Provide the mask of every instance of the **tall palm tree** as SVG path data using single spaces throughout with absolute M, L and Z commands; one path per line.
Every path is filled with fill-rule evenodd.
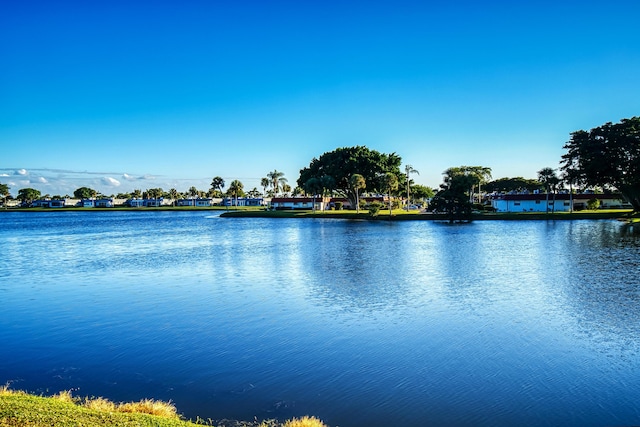
M 353 174 L 350 178 L 349 182 L 352 190 L 355 194 L 356 206 L 357 213 L 359 213 L 359 193 L 360 189 L 366 188 L 366 182 L 364 176 L 360 174 Z
M 289 181 L 284 177 L 284 173 L 276 170 L 268 173 L 267 177 L 269 180 L 274 192 L 274 196 L 277 196 L 278 192 L 282 185 L 286 184 Z
M 573 188 L 574 184 L 579 184 L 579 176 L 577 171 L 573 169 L 564 169 L 563 174 L 562 172 L 561 180 L 569 185 L 569 194 L 570 212 L 573 213 Z
M 223 178 L 219 176 L 217 176 L 212 179 L 211 185 L 211 189 L 215 192 L 219 192 L 222 193 L 222 189 L 224 188 L 225 184 L 225 182 Z
M 235 200 L 235 205 L 237 208 L 238 202 L 238 197 L 243 191 L 243 185 L 241 181 L 237 180 L 233 180 L 230 185 L 228 191 L 230 195 L 234 196 Z
M 267 189 L 270 185 L 270 181 L 269 178 L 265 177 L 264 176 L 261 180 L 261 185 L 263 188 L 263 193 L 264 197 L 267 197 Z
M 175 208 L 175 204 L 177 197 L 178 199 L 178 193 L 177 189 L 173 188 L 172 187 L 169 191 L 169 194 L 172 200 L 172 204 Z
M 405 167 L 407 192 L 407 203 L 406 208 L 407 212 L 409 211 L 410 199 L 410 173 L 414 173 L 419 175 L 419 172 L 410 165 L 406 165 Z
M 322 191 L 323 191 L 321 181 L 320 179 L 313 177 L 304 182 L 304 186 L 305 192 L 312 195 L 312 209 L 315 214 L 316 208 L 316 195 Z
M 200 195 L 200 192 L 196 187 L 192 186 L 187 190 L 187 194 L 193 199 L 194 199 Z
M 390 218 L 392 214 L 392 200 L 391 198 L 392 192 L 398 189 L 398 179 L 396 175 L 390 172 L 386 172 L 382 177 L 382 184 L 383 188 L 387 189 L 388 193 L 389 210 Z
M 549 193 L 552 188 L 554 189 L 554 200 L 555 198 L 555 187 L 558 183 L 560 179 L 556 176 L 554 168 L 546 167 L 538 171 L 538 180 L 544 185 L 546 193 L 546 214 L 549 210 L 549 203 L 548 205 L 549 197 Z M 554 210 L 555 208 L 555 199 L 554 201 Z

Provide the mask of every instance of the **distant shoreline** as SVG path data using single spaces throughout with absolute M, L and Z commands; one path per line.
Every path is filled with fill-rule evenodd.
M 380 211 L 377 216 L 370 216 L 367 211 L 356 212 L 351 210 L 329 211 L 293 210 L 267 210 L 253 207 L 249 208 L 232 208 L 221 206 L 195 207 L 185 207 L 163 206 L 161 207 L 122 207 L 100 208 L 93 207 L 85 208 L 74 207 L 54 208 L 16 208 L 0 209 L 0 213 L 19 212 L 107 212 L 155 212 L 159 211 L 176 212 L 184 212 L 188 211 L 197 212 L 213 211 L 222 212 L 220 216 L 228 218 L 295 218 L 359 220 L 379 221 L 383 220 L 400 221 L 426 221 L 449 221 L 449 217 L 445 214 L 439 214 L 399 210 L 394 210 L 390 217 L 388 211 Z M 640 214 L 634 214 L 631 209 L 618 209 L 614 210 L 605 210 L 549 213 L 539 212 L 473 213 L 470 221 L 499 220 L 586 220 L 616 219 L 627 221 L 636 219 L 640 220 Z
M 449 216 L 445 214 L 419 213 L 400 211 L 394 211 L 392 215 L 382 212 L 373 217 L 364 212 L 358 213 L 354 211 L 326 211 L 322 212 L 304 211 L 231 211 L 221 214 L 222 217 L 237 218 L 313 218 L 321 219 L 323 218 L 357 220 L 388 221 L 424 220 L 431 221 L 449 221 Z M 570 213 L 566 212 L 550 213 L 527 212 L 517 213 L 473 213 L 470 221 L 497 220 L 578 220 L 587 219 L 591 220 L 608 219 L 630 220 L 634 218 L 632 209 L 623 210 L 585 211 Z

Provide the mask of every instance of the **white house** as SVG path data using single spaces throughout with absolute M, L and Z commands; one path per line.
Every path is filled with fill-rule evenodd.
M 109 199 L 105 198 L 103 199 L 99 199 L 95 200 L 94 205 L 95 207 L 108 208 L 114 207 L 114 203 L 113 199 Z
M 60 208 L 65 207 L 65 200 L 61 199 L 41 199 L 39 200 L 33 201 L 31 205 L 32 207 L 53 208 Z
M 562 212 L 571 211 L 571 203 L 573 203 L 573 210 L 581 210 L 586 209 L 588 200 L 595 198 L 600 200 L 600 207 L 608 209 L 631 207 L 619 194 L 573 194 L 563 193 L 555 195 L 555 203 L 553 194 L 549 194 L 548 201 L 548 211 Z M 547 212 L 547 194 L 542 193 L 540 194 L 501 194 L 492 196 L 491 203 L 496 212 Z
M 208 198 L 195 198 L 193 199 L 181 199 L 177 200 L 177 206 L 185 206 L 206 207 L 211 206 L 212 199 Z
M 221 200 L 221 205 L 226 206 L 265 206 L 264 198 L 256 198 L 240 197 L 236 199 L 234 198 L 227 197 Z
M 307 197 L 273 197 L 271 200 L 271 208 L 277 210 L 294 210 L 298 209 L 303 210 L 310 210 L 314 209 L 314 201 L 316 210 L 324 210 L 327 201 L 320 197 L 315 198 Z
M 129 199 L 126 201 L 126 205 L 130 207 L 141 207 L 145 206 L 144 200 L 142 199 L 132 198 L 134 199 Z

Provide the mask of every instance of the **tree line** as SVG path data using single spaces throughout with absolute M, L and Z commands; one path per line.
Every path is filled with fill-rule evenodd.
M 437 190 L 415 183 L 411 176 L 420 173 L 408 164 L 401 170 L 402 158 L 395 153 L 386 154 L 361 146 L 339 148 L 312 159 L 308 166 L 302 168 L 295 188 L 291 187 L 283 173 L 277 170 L 270 171 L 261 181 L 262 193 L 256 188 L 245 192 L 243 182 L 234 179 L 225 190 L 225 180 L 218 176 L 213 178 L 209 189 L 205 191 L 192 187 L 182 193 L 173 188 L 166 192 L 161 187 L 110 196 L 117 198 L 168 198 L 173 199 L 203 197 L 275 197 L 281 195 L 320 197 L 332 195 L 345 197 L 355 209 L 361 208 L 360 196 L 367 194 L 387 195 L 389 210 L 400 203 L 391 201 L 393 197 L 405 198 L 407 210 L 412 200 L 431 199 L 431 208 L 436 211 L 449 213 L 452 217 L 463 218 L 469 215 L 474 205 L 482 202 L 481 193 L 540 190 L 554 197 L 559 190 L 568 188 L 569 193 L 587 188 L 603 191 L 618 191 L 633 207 L 634 211 L 640 211 L 640 117 L 634 117 L 615 124 L 608 123 L 587 131 L 581 130 L 573 132 L 563 148 L 568 151 L 562 156 L 559 169 L 547 167 L 538 170 L 537 179 L 503 178 L 491 181 L 491 168 L 482 166 L 461 166 L 449 168 L 443 172 L 443 182 Z M 17 199 L 28 202 L 39 199 L 42 195 L 37 189 L 19 189 Z M 93 198 L 101 196 L 96 190 L 82 186 L 73 193 L 76 198 Z M 5 201 L 10 195 L 8 185 L 0 183 L 0 194 Z M 49 198 L 64 198 L 59 195 Z

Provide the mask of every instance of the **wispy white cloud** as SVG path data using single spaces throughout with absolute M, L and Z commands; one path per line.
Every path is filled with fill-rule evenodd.
M 103 184 L 110 187 L 117 187 L 121 185 L 120 181 L 116 180 L 115 178 L 109 177 L 103 177 L 101 181 L 102 183 Z
M 135 189 L 145 190 L 149 188 L 162 188 L 166 190 L 174 187 L 180 191 L 185 191 L 192 186 L 205 190 L 209 188 L 210 178 L 170 178 L 165 176 L 140 173 L 125 173 L 121 171 L 101 171 L 75 170 L 44 168 L 23 168 L 15 167 L 0 167 L 0 182 L 9 186 L 11 192 L 14 197 L 21 188 L 35 188 L 44 193 L 64 195 L 73 193 L 76 189 L 84 186 L 92 188 L 104 194 L 109 194 L 113 192 L 129 192 Z
M 128 181 L 133 181 L 150 180 L 154 180 L 157 178 L 153 175 L 145 174 L 146 175 L 139 176 L 135 176 L 125 173 L 122 176 L 122 178 Z

